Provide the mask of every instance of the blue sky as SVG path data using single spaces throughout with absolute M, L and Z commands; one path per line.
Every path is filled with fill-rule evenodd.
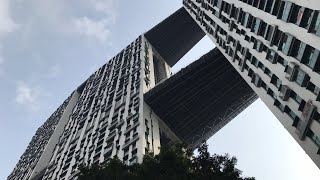
M 116 0 L 0 0 L 0 115 L 0 179 L 5 179 L 12 170 L 33 136 L 36 130 L 77 86 L 89 76 L 96 69 L 122 49 L 139 35 L 151 28 L 176 10 L 181 7 L 181 0 L 137 0 L 133 1 Z M 239 168 L 243 170 L 245 175 L 254 176 L 261 180 L 298 180 L 302 179 L 313 180 L 320 179 L 320 171 L 309 158 L 262 102 L 258 100 L 208 141 L 212 153 L 227 153 L 237 156 Z M 208 51 L 215 46 L 208 38 L 205 38 L 173 68 L 175 72 Z

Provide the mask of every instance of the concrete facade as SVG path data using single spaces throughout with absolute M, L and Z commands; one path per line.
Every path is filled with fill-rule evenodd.
M 207 34 L 232 65 L 269 108 L 292 136 L 296 140 L 319 168 L 320 166 L 320 118 L 319 114 L 320 104 L 320 57 L 319 53 L 320 47 L 320 16 L 319 14 L 320 2 L 316 0 L 303 1 L 295 0 L 286 1 L 280 0 L 183 0 L 184 6 L 189 13 L 198 24 Z
M 208 139 L 254 101 L 259 96 L 316 164 L 320 168 L 320 53 L 320 20 L 319 9 L 311 9 L 320 6 L 319 0 L 300 1 L 262 0 L 183 0 L 184 6 L 152 29 L 140 36 L 95 72 L 81 85 L 73 93 L 38 130 L 8 180 L 76 179 L 80 165 L 89 165 L 108 162 L 112 158 L 116 156 L 126 164 L 141 163 L 146 151 L 158 153 L 161 145 L 184 141 L 193 148 L 204 140 Z M 171 77 L 171 67 L 179 61 L 206 33 L 219 48 L 207 54 L 177 74 Z
M 79 166 L 103 163 L 116 156 L 126 164 L 141 163 L 145 152 L 159 153 L 161 143 L 168 143 L 179 142 L 180 140 L 153 111 L 144 101 L 144 94 L 157 85 L 171 76 L 171 67 L 168 62 L 173 65 L 195 45 L 205 34 L 197 25 L 184 9 L 180 9 L 152 29 L 140 36 L 93 74 L 81 85 L 71 95 L 57 111 L 39 129 L 10 176 L 8 180 L 68 179 L 75 179 L 78 172 Z M 176 31 L 171 31 L 173 21 L 175 21 Z M 172 51 L 174 44 L 181 44 Z M 162 38 L 158 38 L 162 33 Z

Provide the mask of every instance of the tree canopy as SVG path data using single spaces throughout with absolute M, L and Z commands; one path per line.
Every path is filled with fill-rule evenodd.
M 80 168 L 79 180 L 84 180 L 157 180 L 234 180 L 256 180 L 252 177 L 242 177 L 242 171 L 236 168 L 237 160 L 235 157 L 230 157 L 228 154 L 224 155 L 219 155 L 215 154 L 211 155 L 208 151 L 208 145 L 204 142 L 198 149 L 198 155 L 194 155 L 191 150 L 184 145 L 178 144 L 173 147 L 161 147 L 161 152 L 157 155 L 153 155 L 152 153 L 148 153 L 145 155 L 141 164 L 126 165 L 116 157 L 112 158 L 108 163 L 101 165 L 95 165 L 88 167 L 84 167 Z

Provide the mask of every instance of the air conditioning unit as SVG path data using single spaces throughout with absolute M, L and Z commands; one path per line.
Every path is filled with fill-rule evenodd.
M 313 105 L 311 100 L 310 100 L 306 102 L 304 108 L 302 112 L 302 115 L 303 119 L 309 120 L 310 119 L 311 119 L 314 112 L 316 108 L 317 107 Z
M 286 85 L 282 85 L 280 91 L 279 97 L 284 101 L 287 101 L 290 95 L 291 89 Z
M 285 71 L 286 73 L 285 78 L 286 78 L 290 81 L 294 81 L 295 77 L 298 72 L 299 65 L 297 65 L 296 63 L 292 62 L 291 62 L 286 66 Z
M 253 74 L 252 79 L 252 81 L 251 82 L 255 84 L 256 87 L 261 87 L 261 85 L 262 81 L 260 77 L 257 73 Z

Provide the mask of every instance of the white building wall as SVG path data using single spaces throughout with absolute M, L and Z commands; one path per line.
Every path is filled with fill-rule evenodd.
M 247 60 L 246 62 L 247 68 L 253 70 L 254 73 L 258 74 L 261 79 L 267 86 L 271 90 L 275 93 L 275 98 L 268 95 L 265 89 L 261 87 L 258 87 L 252 83 L 252 77 L 248 75 L 248 71 L 246 69 L 242 70 L 239 61 L 234 59 L 227 53 L 226 48 L 221 42 L 224 41 L 224 43 L 234 49 L 234 44 L 228 44 L 225 35 L 217 31 L 217 34 L 220 39 L 218 40 L 215 36 L 218 27 L 222 28 L 227 34 L 235 39 L 243 47 L 248 48 L 248 52 L 259 60 L 267 68 L 282 81 L 281 85 L 287 85 L 305 101 L 311 100 L 313 105 L 319 110 L 320 108 L 320 102 L 316 100 L 317 96 L 306 89 L 306 87 L 302 87 L 295 83 L 285 78 L 286 75 L 285 68 L 278 63 L 277 64 L 273 64 L 266 59 L 266 52 L 258 52 L 253 47 L 254 43 L 246 41 L 243 35 L 237 33 L 235 29 L 230 31 L 228 23 L 224 22 L 210 11 L 203 7 L 201 7 L 201 1 L 211 6 L 213 5 L 207 0 L 200 1 L 192 0 L 184 0 L 185 8 L 199 25 L 206 33 L 224 55 L 244 79 L 259 96 L 292 136 L 306 152 L 319 168 L 320 166 L 320 162 L 319 147 L 308 137 L 302 140 L 297 133 L 297 129 L 293 125 L 293 121 L 288 114 L 278 109 L 274 104 L 276 99 L 284 106 L 289 107 L 296 115 L 302 119 L 302 111 L 298 111 L 299 106 L 294 100 L 290 98 L 286 101 L 281 100 L 279 97 L 280 92 L 278 88 L 271 84 L 271 78 L 263 71 L 252 64 Z M 279 30 L 292 35 L 303 42 L 317 49 L 320 49 L 320 37 L 314 34 L 308 33 L 306 29 L 298 27 L 299 26 L 290 23 L 286 23 L 272 15 L 262 11 L 238 0 L 223 0 L 226 2 L 233 5 L 271 25 L 278 26 Z M 320 88 L 320 75 L 305 65 L 301 63 L 294 58 L 286 55 L 280 51 L 274 46 L 270 46 L 267 40 L 262 37 L 257 35 L 233 19 L 232 20 L 236 22 L 239 31 L 244 30 L 247 36 L 256 38 L 269 48 L 273 50 L 290 63 L 291 62 L 299 63 L 299 68 L 308 74 L 311 82 Z M 291 2 L 316 10 L 320 8 L 320 1 L 316 0 L 303 1 L 291 0 Z M 309 128 L 320 138 L 320 124 L 318 121 L 312 120 Z M 203 18 L 203 23 L 198 18 L 204 17 L 199 13 L 202 12 L 206 14 L 217 25 L 212 25 L 210 22 Z M 227 13 L 221 11 L 217 7 L 213 7 L 213 9 L 221 13 L 222 16 L 231 19 Z M 238 49 L 236 52 L 240 59 L 244 57 Z M 208 26 L 213 29 L 213 34 L 208 31 Z M 190 2 L 191 2 L 198 8 L 194 9 Z M 212 3 L 217 0 L 211 0 Z

